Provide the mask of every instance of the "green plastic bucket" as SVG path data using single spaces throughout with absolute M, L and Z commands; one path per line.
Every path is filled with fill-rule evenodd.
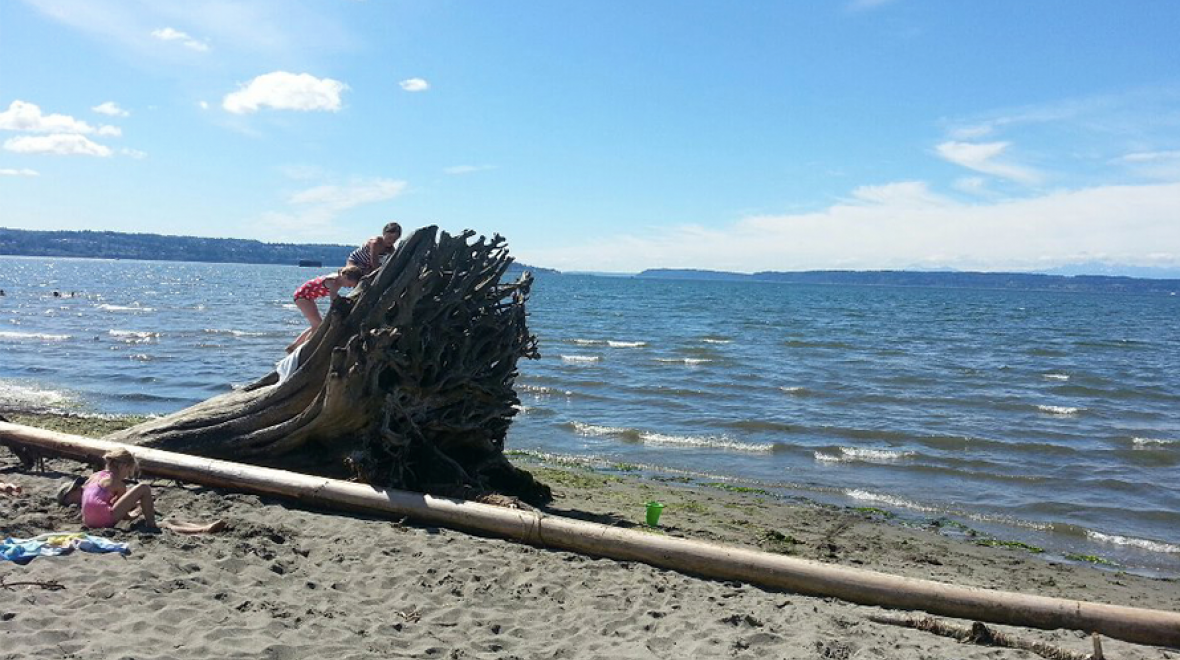
M 664 507 L 662 503 L 652 501 L 646 504 L 646 521 L 648 526 L 657 527 L 659 523 L 660 516 Z

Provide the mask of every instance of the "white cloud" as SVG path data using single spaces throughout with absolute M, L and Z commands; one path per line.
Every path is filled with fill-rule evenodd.
M 131 113 L 121 108 L 112 100 L 91 108 L 94 112 L 110 116 L 121 117 L 129 117 Z
M 119 137 L 122 135 L 122 131 L 119 127 L 108 125 L 102 125 L 97 131 L 97 135 L 102 136 L 115 137 Z
M 163 41 L 177 41 L 189 49 L 200 52 L 208 52 L 209 46 L 204 42 L 196 39 L 182 31 L 176 30 L 170 27 L 157 29 L 152 31 L 151 36 Z
M 862 186 L 855 189 L 852 194 L 856 200 L 870 204 L 885 205 L 901 208 L 918 208 L 943 206 L 952 203 L 946 198 L 932 193 L 926 183 L 921 181 L 908 181 L 872 186 Z
M 1010 142 L 973 143 L 949 141 L 936 146 L 938 155 L 948 161 L 972 170 L 1029 185 L 1039 183 L 1043 177 L 1041 173 L 1033 169 L 1011 163 L 1001 162 L 997 160 L 1010 146 Z
M 1138 163 L 1155 162 L 1180 159 L 1180 150 L 1174 150 L 1172 151 L 1136 152 L 1125 155 L 1115 160 L 1128 163 Z
M 122 148 L 119 152 L 120 154 L 137 160 L 145 158 L 148 155 L 144 152 L 136 149 L 126 148 Z
M 349 87 L 342 82 L 328 78 L 319 79 L 307 73 L 297 74 L 281 71 L 277 71 L 256 77 L 240 89 L 225 96 L 222 105 L 226 111 L 236 114 L 253 113 L 264 107 L 287 110 L 312 111 L 338 111 L 341 107 L 341 93 Z
M 261 220 L 271 230 L 303 240 L 339 240 L 343 230 L 336 226 L 337 217 L 351 209 L 392 199 L 403 193 L 407 186 L 405 181 L 377 178 L 354 181 L 345 185 L 320 185 L 291 194 L 287 200 L 289 207 L 286 211 L 264 213 Z
M 73 133 L 86 134 L 94 132 L 94 128 L 85 122 L 66 115 L 58 114 L 44 115 L 38 105 L 19 100 L 14 100 L 6 111 L 0 113 L 0 129 L 5 130 L 50 133 Z
M 467 174 L 494 169 L 494 166 L 488 165 L 461 165 L 443 168 L 445 173 L 453 175 L 458 175 Z
M 991 194 L 987 187 L 987 181 L 981 177 L 962 177 L 953 182 L 953 187 L 959 191 L 974 195 L 980 195 Z
M 834 268 L 861 269 L 940 267 L 981 270 L 1028 270 L 1098 260 L 1180 267 L 1180 182 L 1163 184 L 1097 187 L 1054 192 L 1027 199 L 966 204 L 945 200 L 925 206 L 913 206 L 913 195 L 900 194 L 901 203 L 886 202 L 888 194 L 868 194 L 874 202 L 844 201 L 814 212 L 748 217 L 723 228 L 707 229 L 690 225 L 654 230 L 649 234 L 625 233 L 565 248 L 520 251 L 521 257 L 533 263 L 561 269 L 631 272 L 653 267 L 691 267 L 745 272 Z M 893 190 L 920 192 L 911 182 Z M 1160 261 L 1159 254 L 1172 255 L 1172 262 Z
M 0 168 L 0 176 L 17 176 L 32 177 L 39 176 L 39 172 L 26 168 L 19 169 L 7 168 Z
M 198 102 L 198 107 L 202 109 L 203 110 L 208 110 L 210 106 L 208 102 L 203 100 Z
M 420 92 L 428 90 L 430 88 L 430 84 L 425 79 L 419 78 L 409 78 L 411 79 L 402 80 L 399 84 L 404 91 L 411 92 Z
M 16 153 L 34 154 L 85 155 L 103 157 L 109 157 L 112 153 L 110 148 L 96 143 L 81 135 L 75 134 L 52 134 L 45 136 L 24 136 L 8 139 L 4 144 L 4 149 Z

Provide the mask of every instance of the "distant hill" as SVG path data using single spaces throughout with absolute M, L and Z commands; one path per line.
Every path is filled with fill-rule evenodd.
M 209 238 L 101 231 L 40 231 L 0 228 L 0 254 L 22 256 L 61 257 L 204 262 L 297 265 L 302 261 L 319 262 L 325 267 L 339 267 L 345 264 L 348 256 L 356 245 L 266 243 L 253 240 L 221 238 Z M 555 271 L 514 263 L 509 271 L 530 270 L 535 273 L 558 273 Z
M 1160 293 L 1169 294 L 1180 291 L 1180 279 L 1144 279 L 1120 276 L 1090 275 L 1076 275 L 1070 276 L 1022 273 L 891 271 L 839 271 L 759 272 L 752 274 L 686 269 L 650 269 L 637 274 L 638 278 L 777 282 L 781 283 L 880 286 L 898 286 L 1099 292 Z

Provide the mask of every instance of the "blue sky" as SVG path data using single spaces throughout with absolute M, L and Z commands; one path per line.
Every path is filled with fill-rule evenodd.
M 0 3 L 0 226 L 35 229 L 100 229 L 298 242 L 358 243 L 389 221 L 504 234 L 519 260 L 558 269 L 632 272 L 651 267 L 692 267 L 743 271 L 830 268 L 936 268 L 1031 271 L 1102 262 L 1180 270 L 1180 2 L 946 2 L 933 0 L 556 2 L 290 0 L 25 0 Z

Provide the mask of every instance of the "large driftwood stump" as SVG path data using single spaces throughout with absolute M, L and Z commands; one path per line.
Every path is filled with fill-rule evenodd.
M 270 464 L 295 462 L 328 474 L 345 470 L 374 485 L 467 497 L 493 492 L 513 495 L 535 504 L 550 500 L 550 490 L 510 464 L 503 454 L 505 436 L 519 403 L 513 387 L 519 357 L 538 358 L 536 339 L 527 329 L 525 306 L 532 280 L 528 273 L 515 283 L 500 282 L 512 260 L 501 236 L 469 242 L 475 232 L 453 236 L 429 226 L 409 236 L 378 271 L 361 282 L 352 295 L 336 299 L 318 330 L 301 350 L 301 367 L 283 383 L 274 372 L 246 387 L 106 437 L 111 440 L 200 455 Z

